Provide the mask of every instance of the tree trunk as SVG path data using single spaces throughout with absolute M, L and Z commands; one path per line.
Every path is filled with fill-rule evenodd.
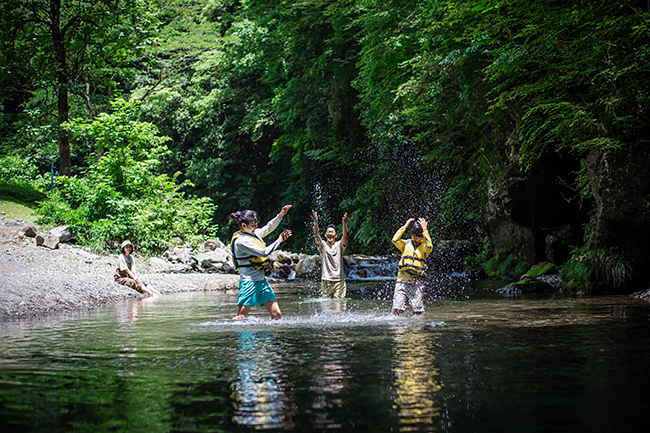
M 59 125 L 67 121 L 69 115 L 68 92 L 68 78 L 66 60 L 66 53 L 64 37 L 61 27 L 61 0 L 50 0 L 51 33 L 55 54 L 55 62 L 57 70 L 58 80 L 57 98 L 58 120 Z M 66 131 L 60 130 L 59 134 L 60 146 L 60 175 L 69 175 L 71 166 L 70 155 L 70 146 L 69 135 Z

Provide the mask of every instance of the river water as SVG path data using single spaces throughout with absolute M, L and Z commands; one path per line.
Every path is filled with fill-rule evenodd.
M 162 432 L 218 432 L 259 430 L 326 431 L 568 432 L 626 432 L 647 431 L 645 424 L 650 406 L 650 306 L 626 297 L 573 298 L 543 297 L 506 300 L 485 290 L 467 286 L 458 289 L 456 295 L 434 296 L 435 287 L 428 287 L 427 312 L 422 316 L 390 317 L 390 300 L 353 292 L 347 300 L 321 300 L 313 282 L 275 285 L 284 320 L 271 322 L 263 307 L 253 308 L 250 319 L 236 323 L 230 320 L 236 309 L 236 296 L 217 292 L 184 293 L 132 301 L 70 316 L 0 324 L 0 432 L 74 432 L 123 431 Z

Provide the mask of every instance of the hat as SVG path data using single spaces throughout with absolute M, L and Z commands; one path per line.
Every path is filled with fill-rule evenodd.
M 131 245 L 133 249 L 133 244 L 128 240 L 126 240 L 122 242 L 120 249 L 121 252 L 123 252 L 125 247 L 129 245 Z

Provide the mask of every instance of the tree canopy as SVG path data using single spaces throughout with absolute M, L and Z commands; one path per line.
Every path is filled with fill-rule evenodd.
M 309 210 L 316 209 L 323 221 L 338 223 L 343 212 L 350 212 L 351 247 L 367 253 L 387 252 L 389 235 L 409 216 L 422 215 L 434 221 L 438 237 L 475 238 L 479 232 L 487 186 L 514 165 L 523 171 L 534 168 L 544 153 L 561 152 L 578 163 L 591 149 L 611 149 L 649 136 L 650 12 L 646 1 L 459 0 L 289 0 L 275 3 L 267 0 L 209 0 L 158 2 L 151 0 L 109 0 L 99 1 L 32 0 L 3 2 L 2 107 L 3 153 L 28 145 L 39 153 L 56 141 L 61 149 L 61 174 L 65 174 L 64 141 L 71 130 L 59 127 L 73 116 L 90 122 L 115 109 L 108 103 L 118 95 L 140 101 L 137 117 L 169 137 L 169 153 L 159 155 L 158 172 L 178 175 L 177 182 L 190 181 L 183 189 L 218 204 L 214 218 L 224 236 L 229 230 L 227 214 L 238 209 L 255 208 L 265 219 L 273 216 L 283 203 L 291 203 L 296 249 L 309 249 Z M 77 134 L 72 142 L 72 172 L 81 173 L 89 166 L 84 157 L 102 150 Z M 587 200 L 590 188 L 579 171 L 573 174 L 572 187 Z M 73 95 L 66 110 L 62 94 Z M 65 47 L 65 61 L 57 52 Z

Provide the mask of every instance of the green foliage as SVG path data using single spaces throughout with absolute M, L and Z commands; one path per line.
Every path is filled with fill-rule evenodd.
M 153 43 L 157 22 L 154 18 L 149 0 L 18 0 L 7 0 L 0 3 L 0 65 L 0 127 L 7 142 L 13 147 L 29 146 L 37 150 L 44 143 L 59 152 L 64 169 L 70 154 L 67 135 L 59 130 L 60 124 L 75 116 L 93 117 L 110 107 L 109 100 L 130 88 L 134 72 L 134 60 L 138 59 L 147 45 Z
M 149 252 L 154 252 L 163 247 L 165 241 L 177 236 L 191 243 L 214 233 L 215 227 L 210 224 L 215 207 L 209 198 L 186 198 L 182 189 L 190 185 L 188 181 L 181 183 L 177 182 L 178 173 L 172 177 L 155 172 L 160 159 L 168 150 L 164 143 L 169 139 L 158 135 L 156 127 L 148 123 L 132 120 L 132 113 L 136 105 L 121 100 L 113 103 L 114 113 L 100 115 L 92 121 L 75 120 L 63 125 L 79 140 L 93 140 L 95 148 L 103 150 L 101 155 L 89 158 L 89 165 L 84 176 L 58 177 L 56 186 L 48 201 L 42 203 L 39 211 L 42 216 L 40 222 L 44 224 L 68 224 L 81 242 L 103 251 L 127 238 Z
M 530 267 L 530 263 L 514 254 L 510 254 L 506 255 L 497 253 L 497 254 L 485 261 L 482 266 L 485 273 L 488 277 L 495 277 L 515 275 L 522 275 Z
M 560 274 L 564 281 L 568 290 L 576 291 L 580 290 L 590 293 L 596 293 L 608 287 L 612 287 L 617 290 L 623 289 L 632 277 L 633 267 L 632 261 L 616 247 L 605 249 L 589 249 L 585 247 L 574 247 L 569 260 L 559 268 Z
M 555 264 L 547 262 L 541 262 L 543 263 L 538 263 L 534 265 L 524 273 L 534 278 L 545 275 L 557 274 L 558 272 L 557 266 Z
M 591 150 L 607 151 L 650 135 L 650 62 L 650 14 L 645 3 L 627 0 L 574 2 L 507 0 L 312 0 L 302 1 L 236 0 L 160 1 L 157 9 L 148 0 L 93 2 L 64 2 L 63 20 L 69 24 L 67 69 L 53 62 L 51 32 L 37 19 L 18 29 L 24 17 L 42 14 L 33 1 L 8 0 L 2 10 L 0 79 L 1 127 L 10 137 L 0 148 L 30 147 L 41 168 L 61 138 L 57 113 L 60 92 L 70 91 L 70 117 L 97 118 L 101 125 L 112 120 L 100 115 L 117 92 L 144 101 L 135 114 L 143 122 L 132 132 L 93 126 L 92 121 L 71 121 L 67 130 L 77 136 L 73 149 L 77 180 L 60 182 L 71 192 L 84 189 L 83 182 L 95 182 L 86 193 L 96 194 L 97 215 L 132 206 L 119 200 L 148 195 L 149 172 L 176 174 L 182 189 L 220 204 L 214 218 L 222 224 L 220 236 L 229 237 L 228 214 L 237 209 L 254 208 L 265 218 L 273 216 L 283 203 L 294 203 L 291 248 L 311 249 L 309 224 L 304 223 L 313 208 L 327 221 L 338 223 L 343 212 L 350 213 L 350 252 L 387 253 L 391 234 L 408 216 L 427 216 L 433 237 L 474 238 L 484 209 L 487 186 L 508 171 L 536 168 L 541 155 L 557 151 L 580 162 Z M 584 164 L 573 179 L 561 179 L 576 189 L 575 197 L 591 202 L 590 180 Z M 500 257 L 488 266 L 494 274 L 523 270 L 517 260 Z M 99 26 L 75 25 L 74 17 L 85 11 Z M 126 144 L 146 136 L 148 157 Z M 147 124 L 153 124 L 169 139 L 167 151 Z M 172 187 L 158 180 L 165 192 Z
M 0 158 L 0 198 L 16 200 L 23 203 L 32 205 L 46 197 L 45 195 L 46 183 L 49 188 L 46 178 L 38 173 L 38 169 L 29 158 L 24 158 L 14 155 L 6 155 Z

